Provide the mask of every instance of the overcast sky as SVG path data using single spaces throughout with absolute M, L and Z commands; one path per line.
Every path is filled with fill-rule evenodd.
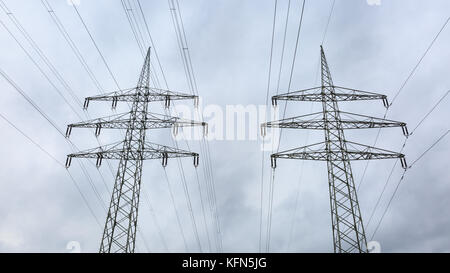
M 108 206 L 114 179 L 106 163 L 98 170 L 88 160 L 74 159 L 70 171 L 81 191 L 81 195 L 64 169 L 5 121 L 0 119 L 1 156 L 0 179 L 0 252 L 68 252 L 66 245 L 75 240 L 84 252 L 98 252 L 106 214 L 103 206 Z M 324 44 L 334 84 L 386 94 L 392 100 L 450 14 L 450 2 L 446 0 L 381 0 L 379 5 L 369 5 L 367 0 L 336 0 Z M 248 0 L 179 0 L 202 106 L 219 105 L 224 112 L 227 105 L 265 105 L 274 1 Z M 371 237 L 403 172 L 397 165 L 371 222 L 367 224 L 395 160 L 370 162 L 363 180 L 364 161 L 352 164 L 356 184 L 362 182 L 358 197 L 368 239 L 380 242 L 382 252 L 450 252 L 449 167 L 450 140 L 447 136 L 408 171 L 375 236 Z M 275 188 L 270 252 L 332 252 L 332 239 L 326 169 L 326 163 L 279 160 L 275 175 Z M 259 249 L 261 161 L 261 140 L 209 140 L 223 248 L 227 252 L 255 252 Z M 138 252 L 186 251 L 173 207 L 177 208 L 189 251 L 198 252 L 176 159 L 170 160 L 166 170 L 174 192 L 175 202 L 171 201 L 163 169 L 159 161 L 144 162 L 143 191 L 149 199 L 142 197 L 139 212 Z M 0 26 L 0 68 L 50 116 L 60 128 L 80 120 L 71 107 L 86 119 L 82 110 L 29 45 L 4 11 L 0 9 L 0 20 L 7 28 Z M 78 9 L 121 88 L 136 86 L 143 60 L 120 0 L 81 0 Z M 86 72 L 40 1 L 24 0 L 17 1 L 3 0 L 5 4 L 58 71 L 79 99 L 101 93 Z M 450 32 L 447 26 L 404 87 L 388 112 L 388 118 L 406 122 L 411 131 L 433 106 L 450 88 L 448 73 Z M 64 162 L 67 154 L 72 152 L 66 141 L 4 78 L 0 76 L 0 112 L 59 161 Z M 307 0 L 291 87 L 292 91 L 316 86 L 319 52 L 333 0 Z M 171 91 L 189 92 L 167 1 L 142 1 L 142 6 Z M 104 91 L 114 91 L 117 87 L 74 10 L 66 1 L 48 0 Z M 436 140 L 449 129 L 450 102 L 448 96 L 410 137 L 403 152 L 409 164 L 416 159 Z M 206 227 L 214 250 L 213 235 L 215 231 L 206 199 L 206 226 L 203 218 L 196 176 L 190 159 L 182 159 L 202 250 L 210 251 Z M 279 92 L 287 92 L 289 77 L 302 1 L 292 0 Z M 300 130 L 284 130 L 280 149 L 285 150 L 323 141 L 323 133 Z M 287 0 L 279 0 L 273 55 L 273 78 L 277 77 L 280 62 Z M 392 128 L 381 131 L 377 147 L 399 152 L 405 140 L 400 128 Z M 385 111 L 381 101 L 342 103 L 341 110 L 382 117 Z M 98 146 L 92 131 L 74 128 L 71 140 L 82 149 Z M 373 145 L 378 129 L 346 132 L 348 140 Z M 320 106 L 302 102 L 288 104 L 286 118 L 320 110 Z M 92 118 L 113 114 L 108 103 L 92 102 L 88 114 Z M 170 145 L 170 130 L 152 131 L 147 133 L 150 141 Z M 14 35 L 25 49 L 56 85 L 71 106 L 65 102 L 6 29 Z M 98 141 L 103 144 L 119 141 L 122 135 L 104 130 Z M 266 189 L 269 182 L 270 164 L 268 151 L 265 155 L 264 177 Z M 201 191 L 205 191 L 204 170 L 201 164 L 199 171 Z M 91 184 L 79 167 L 82 160 L 92 178 Z M 199 141 L 189 141 L 190 149 L 200 152 Z M 152 112 L 164 113 L 159 104 L 151 104 Z M 271 84 L 270 95 L 277 93 L 276 84 Z M 269 201 L 264 191 L 264 215 Z M 185 141 L 179 141 L 180 148 L 187 149 Z M 126 111 L 126 104 L 116 111 Z M 118 162 L 112 162 L 113 170 Z

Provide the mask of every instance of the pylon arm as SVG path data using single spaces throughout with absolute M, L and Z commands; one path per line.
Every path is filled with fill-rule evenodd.
M 289 159 L 311 160 L 322 161 L 341 161 L 344 153 L 345 158 L 349 160 L 364 160 L 387 159 L 392 159 L 399 158 L 402 166 L 405 170 L 407 166 L 404 154 L 394 152 L 369 146 L 347 141 L 345 141 L 346 149 L 340 146 L 339 141 L 332 141 L 329 146 L 331 150 L 327 150 L 327 143 L 323 142 L 289 150 L 277 153 L 271 155 L 272 167 L 276 168 L 276 158 Z
M 378 128 L 401 127 L 404 135 L 408 136 L 408 131 L 406 125 L 406 123 L 390 120 L 367 116 L 340 111 L 332 111 L 337 117 L 338 113 L 342 119 L 339 123 L 325 120 L 323 116 L 323 112 L 319 112 L 281 120 L 264 123 L 261 126 L 261 132 L 263 136 L 266 134 L 266 128 L 279 128 L 302 129 L 322 130 L 329 129 L 359 129 Z
M 162 145 L 146 142 L 143 150 L 135 149 L 137 150 L 128 149 L 124 146 L 124 142 L 119 142 L 111 145 L 107 145 L 67 155 L 66 168 L 70 167 L 72 158 L 92 158 L 97 160 L 96 166 L 100 167 L 103 159 L 130 160 L 139 160 L 162 159 L 162 165 L 165 167 L 169 158 L 192 157 L 194 158 L 194 166 L 197 167 L 199 162 L 199 154 Z
M 333 88 L 334 93 L 330 93 L 322 94 L 322 87 L 317 87 L 288 93 L 275 96 L 272 97 L 272 102 L 273 106 L 276 106 L 278 100 L 295 101 L 309 101 L 313 102 L 334 101 L 332 100 L 341 101 L 346 101 L 369 100 L 382 100 L 385 107 L 389 106 L 387 99 L 385 95 L 364 91 L 353 89 L 336 86 L 324 86 L 326 89 Z
M 200 122 L 162 115 L 152 113 L 148 113 L 144 122 L 132 122 L 131 112 L 120 114 L 91 120 L 68 125 L 66 132 L 66 137 L 69 137 L 73 128 L 94 128 L 96 136 L 100 135 L 101 129 L 127 129 L 131 126 L 135 127 L 135 129 L 146 129 L 173 128 L 175 135 L 178 131 L 178 128 L 183 127 L 203 126 L 204 134 L 205 136 L 208 130 L 208 126 L 206 122 Z
M 84 104 L 84 108 L 87 109 L 90 101 L 112 101 L 112 108 L 116 108 L 118 101 L 129 102 L 133 102 L 137 101 L 141 102 L 145 102 L 164 101 L 166 107 L 170 107 L 170 102 L 174 100 L 182 100 L 193 99 L 196 107 L 198 104 L 198 96 L 166 90 L 163 89 L 142 87 L 140 88 L 136 87 L 131 89 L 122 90 L 91 97 L 86 97 Z

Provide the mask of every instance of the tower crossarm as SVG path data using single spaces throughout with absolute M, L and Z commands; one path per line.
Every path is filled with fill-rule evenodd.
M 198 96 L 167 90 L 149 87 L 136 87 L 136 88 L 121 90 L 113 92 L 102 94 L 95 96 L 85 98 L 84 108 L 87 109 L 90 101 L 112 101 L 112 108 L 116 108 L 118 101 L 127 102 L 147 102 L 164 101 L 166 107 L 170 107 L 170 102 L 176 100 L 186 100 L 193 99 L 196 107 L 198 104 Z
M 194 166 L 198 167 L 199 159 L 199 154 L 183 150 L 148 142 L 145 143 L 144 149 L 128 150 L 124 148 L 126 146 L 123 141 L 117 143 L 103 146 L 79 152 L 67 155 L 66 165 L 67 169 L 71 164 L 72 158 L 89 158 L 98 160 L 97 161 L 95 166 L 100 167 L 103 159 L 128 160 L 141 160 L 162 159 L 163 166 L 167 166 L 167 160 L 170 158 L 194 157 Z
M 339 111 L 341 118 L 340 123 L 332 122 L 328 120 L 324 119 L 323 112 L 319 112 L 281 120 L 263 123 L 261 126 L 261 131 L 262 135 L 266 135 L 266 128 L 277 128 L 300 129 L 325 130 L 326 128 L 333 129 L 359 129 L 380 128 L 401 127 L 405 136 L 409 135 L 406 124 L 407 123 L 361 115 L 347 112 Z
M 382 100 L 385 107 L 389 106 L 386 95 L 370 92 L 342 87 L 331 85 L 329 86 L 317 87 L 291 92 L 284 94 L 277 95 L 272 97 L 272 105 L 276 106 L 278 101 L 278 100 L 293 101 L 302 101 L 319 102 L 323 102 L 324 98 L 322 93 L 322 89 L 334 89 L 333 100 L 338 101 L 347 101 L 370 100 Z M 326 100 L 330 99 L 325 97 Z
M 347 160 L 364 160 L 387 159 L 394 159 L 399 158 L 403 168 L 407 168 L 407 166 L 404 154 L 394 152 L 348 141 L 345 141 L 347 148 L 344 152 L 340 147 L 339 141 L 333 141 L 328 146 L 332 149 L 327 149 L 327 142 L 322 142 L 277 153 L 271 154 L 272 163 L 272 167 L 276 168 L 276 158 L 287 159 L 314 160 L 319 161 L 341 161 L 343 157 Z
M 184 127 L 203 126 L 205 136 L 207 132 L 208 127 L 206 122 L 201 122 L 163 115 L 152 113 L 147 113 L 146 118 L 141 122 L 133 122 L 131 112 L 129 112 L 120 114 L 81 122 L 67 125 L 66 137 L 69 137 L 73 128 L 94 128 L 96 136 L 100 135 L 101 129 L 127 129 L 131 127 L 137 127 L 145 129 L 173 128 L 175 134 L 180 127 Z

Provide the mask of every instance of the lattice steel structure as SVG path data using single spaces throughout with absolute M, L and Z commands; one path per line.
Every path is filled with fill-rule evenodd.
M 272 104 L 276 106 L 278 100 L 295 101 L 309 101 L 322 103 L 322 112 L 270 122 L 262 124 L 262 133 L 265 134 L 266 128 L 286 128 L 320 130 L 325 130 L 325 141 L 323 142 L 285 151 L 275 153 L 271 155 L 271 166 L 276 169 L 276 162 L 277 158 L 288 159 L 315 160 L 327 162 L 334 252 L 342 253 L 353 252 L 367 252 L 367 245 L 363 222 L 360 210 L 350 160 L 367 160 L 399 158 L 403 168 L 407 168 L 404 154 L 397 153 L 348 141 L 344 135 L 344 130 L 351 129 L 402 127 L 404 136 L 409 134 L 405 123 L 344 112 L 339 110 L 338 102 L 364 100 L 382 100 L 385 107 L 389 106 L 386 95 L 335 86 L 333 82 L 324 51 L 321 45 L 321 86 L 314 88 L 293 92 L 272 97 Z
M 66 167 L 70 166 L 73 157 L 96 159 L 96 166 L 100 166 L 103 159 L 114 159 L 119 160 L 119 164 L 103 234 L 100 249 L 100 253 L 119 252 L 135 252 L 135 247 L 139 202 L 142 174 L 143 161 L 149 159 L 161 159 L 163 166 L 167 165 L 168 158 L 185 157 L 194 157 L 194 167 L 198 166 L 199 154 L 148 142 L 146 138 L 146 130 L 152 129 L 173 127 L 175 132 L 181 127 L 192 126 L 202 126 L 207 130 L 207 123 L 184 120 L 176 117 L 172 117 L 150 113 L 148 110 L 150 102 L 164 102 L 165 106 L 169 108 L 171 100 L 180 100 L 193 99 L 197 107 L 198 96 L 158 89 L 150 87 L 150 48 L 147 53 L 137 86 L 134 88 L 86 98 L 84 108 L 88 107 L 90 101 L 111 101 L 114 109 L 119 101 L 131 103 L 131 112 L 68 125 L 66 134 L 68 138 L 73 128 L 94 128 L 97 137 L 102 129 L 126 129 L 124 141 L 68 155 L 66 162 Z

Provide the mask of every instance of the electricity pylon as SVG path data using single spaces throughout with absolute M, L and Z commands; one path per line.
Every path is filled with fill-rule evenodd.
M 136 87 L 128 90 L 122 90 L 85 99 L 84 108 L 88 107 L 90 101 L 112 101 L 112 108 L 116 108 L 118 101 L 131 102 L 131 112 L 68 125 L 65 136 L 69 137 L 73 128 L 94 128 L 97 137 L 102 129 L 126 129 L 124 140 L 116 143 L 68 155 L 66 162 L 66 168 L 70 166 L 72 158 L 91 158 L 96 159 L 96 164 L 99 168 L 103 159 L 114 159 L 119 160 L 119 164 L 103 234 L 100 249 L 100 253 L 121 252 L 134 252 L 136 236 L 143 161 L 150 159 L 161 159 L 164 168 L 167 164 L 168 158 L 185 157 L 194 157 L 194 167 L 197 167 L 199 162 L 199 154 L 152 143 L 146 141 L 146 129 L 169 128 L 173 127 L 175 132 L 181 127 L 194 126 L 203 126 L 204 130 L 208 127 L 206 123 L 185 120 L 175 117 L 155 114 L 148 112 L 149 102 L 164 101 L 165 107 L 170 107 L 170 100 L 178 100 L 193 99 L 196 107 L 199 101 L 197 96 L 158 89 L 150 87 L 150 49 L 149 47 L 138 83 Z
M 327 163 L 334 251 L 338 253 L 355 252 L 367 252 L 367 245 L 363 222 L 360 210 L 350 160 L 366 160 L 400 158 L 402 168 L 406 168 L 405 155 L 348 141 L 344 135 L 344 130 L 349 129 L 378 128 L 401 127 L 405 136 L 408 136 L 408 131 L 405 123 L 344 112 L 339 110 L 338 102 L 345 101 L 370 100 L 382 100 L 385 107 L 389 106 L 386 96 L 379 94 L 352 89 L 334 86 L 324 51 L 321 45 L 321 87 L 314 88 L 278 95 L 272 97 L 272 105 L 277 106 L 277 100 L 322 102 L 322 112 L 266 123 L 262 124 L 262 133 L 265 134 L 266 128 L 286 128 L 320 130 L 325 130 L 325 141 L 323 142 L 272 154 L 271 159 L 272 168 L 276 168 L 276 158 L 289 159 L 312 160 L 326 161 Z

